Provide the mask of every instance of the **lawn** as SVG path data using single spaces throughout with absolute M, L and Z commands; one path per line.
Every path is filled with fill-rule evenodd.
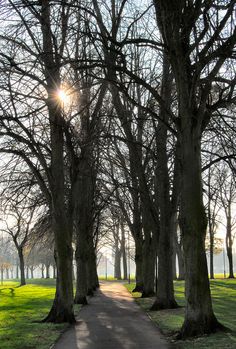
M 218 333 L 193 339 L 194 340 L 180 341 L 174 341 L 174 335 L 181 327 L 184 317 L 184 307 L 175 310 L 149 311 L 149 309 L 154 299 L 140 299 L 140 293 L 132 293 L 138 303 L 148 312 L 148 314 L 158 326 L 161 330 L 175 346 L 177 349 L 204 349 L 208 348 L 221 349 L 236 349 L 236 280 L 224 279 L 216 279 L 211 281 L 211 288 L 214 311 L 219 321 L 232 330 L 230 333 Z M 178 304 L 184 306 L 184 281 L 175 281 L 175 293 Z M 134 284 L 126 285 L 126 286 L 130 292 L 134 288 Z
M 39 280 L 29 280 L 30 284 L 22 287 L 18 287 L 19 283 L 11 281 L 6 281 L 0 287 L 0 349 L 49 349 L 67 325 L 63 324 L 57 325 L 52 324 L 36 323 L 44 318 L 50 309 L 55 292 L 55 280 Z

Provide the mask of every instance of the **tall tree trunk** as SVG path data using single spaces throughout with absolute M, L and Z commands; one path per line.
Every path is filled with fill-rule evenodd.
M 158 160 L 156 165 L 157 191 L 157 197 L 160 213 L 160 220 L 158 246 L 158 285 L 155 303 L 151 307 L 152 310 L 176 308 L 177 304 L 174 297 L 173 274 L 173 252 L 174 234 L 176 214 L 177 207 L 172 208 L 170 194 L 170 182 L 168 166 L 167 141 L 167 125 L 159 121 L 156 132 L 156 143 Z M 160 118 L 168 124 L 169 117 L 166 108 L 170 109 L 173 79 L 170 69 L 170 64 L 165 53 L 163 60 L 163 73 L 161 93 L 163 100 L 165 100 L 165 108 L 160 107 Z
M 123 266 L 123 279 L 126 280 L 128 279 L 127 260 L 126 247 L 125 238 L 124 221 L 122 216 L 121 223 L 121 251 Z
M 173 275 L 172 262 L 173 264 L 172 256 L 174 228 L 174 224 L 173 220 L 175 219 L 175 213 L 170 217 L 167 211 L 165 214 L 166 216 L 164 221 L 166 224 L 166 229 L 169 229 L 170 231 L 166 230 L 166 234 L 163 234 L 165 228 L 163 227 L 159 229 L 163 229 L 162 234 L 161 231 L 159 236 L 158 251 L 158 273 L 157 290 L 156 299 L 154 303 L 151 308 L 151 310 L 170 309 L 178 307 L 174 296 Z M 159 219 L 163 219 L 163 217 Z
M 97 272 L 96 255 L 94 250 L 94 246 L 92 236 L 91 238 L 91 246 L 89 249 L 89 256 L 87 266 L 87 275 L 88 291 L 88 295 L 93 295 L 93 291 L 95 291 L 99 286 L 99 284 Z
M 17 262 L 16 267 L 16 279 L 19 279 L 19 265 Z
M 72 218 L 67 209 L 67 204 L 65 188 L 64 161 L 64 132 L 65 124 L 63 114 L 62 106 L 56 97 L 56 92 L 60 87 L 61 83 L 60 74 L 60 54 L 54 44 L 54 39 L 52 35 L 52 28 L 50 8 L 49 0 L 43 0 L 39 11 L 42 35 L 42 41 L 43 51 L 41 55 L 44 65 L 44 72 L 48 95 L 47 104 L 50 126 L 50 135 L 51 155 L 50 172 L 48 175 L 51 197 L 50 207 L 52 218 L 52 229 L 54 233 L 55 241 L 55 255 L 57 267 L 57 274 L 56 295 L 51 309 L 48 315 L 43 321 L 46 322 L 57 322 L 55 323 L 67 322 L 71 323 L 75 322 L 73 307 L 72 259 L 72 229 L 70 229 L 69 222 Z
M 212 230 L 211 224 L 209 224 L 209 228 L 210 242 L 209 254 L 210 258 L 210 279 L 214 279 L 214 232 Z
M 233 254 L 232 249 L 233 245 L 232 232 L 231 211 L 231 206 L 230 203 L 227 212 L 227 218 L 226 237 L 226 248 L 228 260 L 229 268 L 229 278 L 234 278 L 233 261 Z
M 182 135 L 181 144 L 182 189 L 181 196 L 181 228 L 183 235 L 183 241 L 185 265 L 185 285 L 186 307 L 185 320 L 181 332 L 182 338 L 206 333 L 210 333 L 221 327 L 216 318 L 213 312 L 211 299 L 206 256 L 205 251 L 205 240 L 207 221 L 202 195 L 201 165 L 200 154 L 200 134 L 190 131 L 191 128 L 185 127 Z
M 45 267 L 45 265 L 43 264 L 41 264 L 41 278 L 44 279 L 45 277 L 44 273 Z
M 20 263 L 19 267 L 20 265 L 20 286 L 26 285 L 25 274 L 25 270 L 24 259 L 23 250 L 20 246 L 18 249 L 19 263 Z
M 45 265 L 46 269 L 46 279 L 50 278 L 50 264 L 46 263 Z
M 142 249 L 142 256 L 143 278 L 143 287 L 142 296 L 143 298 L 152 296 L 155 294 L 154 290 L 155 270 L 156 248 L 157 245 L 154 238 L 154 233 L 152 236 L 152 224 L 150 218 L 150 213 L 146 207 L 142 207 L 142 222 L 144 233 L 144 239 Z
M 143 292 L 143 253 L 142 249 L 143 241 L 141 236 L 141 238 L 137 238 L 137 233 L 135 236 L 135 256 L 136 274 L 136 283 L 135 287 L 132 292 Z
M 114 269 L 114 277 L 118 279 L 119 280 L 121 280 L 121 252 L 119 247 L 117 246 L 115 246 L 115 252 Z
M 88 291 L 88 295 L 93 295 L 93 293 L 97 288 L 99 286 L 98 281 L 97 271 L 96 258 L 94 243 L 93 238 L 93 232 L 92 228 L 93 228 L 91 225 L 90 229 L 90 233 L 88 239 L 88 247 L 89 245 L 88 251 L 87 270 L 87 279 Z M 91 219 L 92 221 L 92 216 Z
M 173 249 L 172 260 L 172 276 L 173 280 L 177 280 L 177 275 L 176 260 L 177 253 L 176 250 L 175 245 L 173 245 Z
M 155 268 L 156 250 L 153 245 L 154 245 L 152 238 L 150 237 L 149 239 L 145 238 L 143 245 L 143 254 L 142 252 L 143 261 L 142 265 L 143 269 L 143 283 L 142 298 L 150 297 L 154 296 L 155 292 L 154 293 L 155 272 Z
M 81 304 L 85 305 L 88 304 L 87 299 L 88 288 L 87 287 L 87 248 L 86 235 L 84 236 L 80 230 L 80 233 L 77 233 L 77 246 L 75 254 L 77 266 L 76 290 L 75 298 L 74 300 L 75 304 Z
M 32 265 L 30 268 L 31 275 L 31 279 L 34 279 L 34 268 Z

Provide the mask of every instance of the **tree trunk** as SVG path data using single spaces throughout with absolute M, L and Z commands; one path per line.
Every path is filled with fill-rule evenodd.
M 98 279 L 97 270 L 96 256 L 93 243 L 92 244 L 92 248 L 89 249 L 89 256 L 87 268 L 88 279 L 88 294 L 92 295 L 95 290 L 99 287 L 99 283 Z
M 124 223 L 123 218 L 122 216 L 121 225 L 121 251 L 123 266 L 123 279 L 126 280 L 128 279 L 127 260 L 126 247 L 125 240 L 125 236 Z
M 18 253 L 20 266 L 20 286 L 26 285 L 25 274 L 24 257 L 22 248 L 19 247 L 18 249 Z
M 177 280 L 177 274 L 176 264 L 176 260 L 177 252 L 176 254 L 175 244 L 173 248 L 172 263 L 172 276 L 173 280 Z
M 33 265 L 30 269 L 31 273 L 31 279 L 34 279 L 34 269 Z
M 118 279 L 119 280 L 121 280 L 121 251 L 117 244 L 115 247 L 115 252 L 114 269 L 114 277 Z
M 183 241 L 185 265 L 185 273 L 186 279 L 185 287 L 186 305 L 185 320 L 181 330 L 181 336 L 184 338 L 213 332 L 222 327 L 218 322 L 213 312 L 211 299 L 206 256 L 205 251 L 205 240 L 207 220 L 202 197 L 201 164 L 200 155 L 200 134 L 189 131 L 185 126 L 181 141 L 182 188 L 181 199 L 181 228 L 183 235 Z
M 29 268 L 30 267 L 26 266 L 26 279 L 29 279 Z
M 165 229 L 164 227 L 160 228 L 160 231 L 158 247 L 158 273 L 157 290 L 156 299 L 154 303 L 151 308 L 151 310 L 172 309 L 178 307 L 174 297 L 173 274 L 172 265 L 173 261 L 172 257 L 173 241 L 173 236 L 174 232 L 173 230 L 175 222 L 172 221 L 176 218 L 174 213 L 171 218 L 168 211 L 161 213 L 165 215 L 165 220 L 163 220 L 162 224 L 165 224 Z M 160 219 L 163 219 L 164 217 L 160 215 Z
M 232 249 L 228 248 L 227 249 L 227 254 L 229 266 L 229 278 L 234 278 L 233 262 L 233 258 Z
M 45 265 L 43 264 L 41 264 L 41 278 L 44 279 L 45 278 L 44 273 Z
M 137 236 L 134 237 L 136 237 L 135 242 L 135 256 L 136 274 L 136 283 L 135 287 L 132 292 L 143 292 L 143 264 L 142 247 L 143 243 L 142 242 L 142 238 L 137 238 Z
M 55 96 L 57 89 L 59 89 L 61 84 L 60 73 L 60 54 L 55 47 L 52 31 L 51 15 L 50 10 L 51 8 L 48 0 L 43 0 L 39 11 L 42 35 L 42 42 L 43 50 L 41 55 L 44 65 L 45 82 L 47 86 L 48 97 L 46 102 L 48 111 L 50 126 L 50 135 L 51 155 L 50 172 L 48 176 L 51 196 L 50 201 L 50 207 L 52 218 L 52 229 L 54 233 L 55 243 L 55 255 L 57 267 L 57 274 L 56 295 L 51 309 L 48 315 L 43 321 L 59 323 L 64 322 L 74 323 L 75 319 L 73 309 L 73 294 L 72 271 L 72 229 L 70 229 L 69 222 L 72 218 L 67 209 L 65 185 L 64 162 L 64 132 L 65 122 L 62 107 Z
M 209 254 L 210 258 L 210 279 L 214 279 L 214 233 L 212 232 L 211 225 L 209 225 L 210 244 Z
M 19 266 L 17 262 L 16 267 L 16 279 L 19 279 Z
M 156 173 L 157 183 L 156 187 L 157 193 L 157 197 L 160 214 L 159 236 L 158 243 L 158 275 L 156 299 L 150 310 L 168 309 L 176 308 L 177 304 L 174 297 L 173 274 L 173 249 L 176 213 L 177 207 L 172 208 L 170 194 L 170 184 L 168 164 L 167 143 L 167 125 L 159 121 L 156 131 L 157 155 L 158 159 L 156 167 Z M 163 73 L 161 93 L 163 100 L 165 100 L 165 108 L 161 107 L 160 110 L 160 118 L 168 124 L 169 116 L 165 109 L 171 107 L 171 98 L 173 81 L 173 77 L 170 69 L 170 65 L 166 54 L 164 54 L 163 63 Z
M 45 265 L 46 271 L 46 279 L 50 278 L 50 264 L 46 263 Z
M 86 234 L 84 237 L 84 235 L 80 230 L 80 233 L 77 233 L 77 246 L 75 254 L 76 261 L 77 265 L 77 269 L 76 286 L 75 301 L 74 299 L 75 304 L 81 304 L 85 305 L 88 304 L 87 299 L 86 297 L 88 292 L 87 283 L 87 257 L 88 259 L 87 249 Z
M 227 215 L 227 228 L 226 235 L 226 248 L 228 260 L 229 268 L 229 278 L 234 278 L 233 261 L 233 256 L 232 249 L 233 245 L 232 232 L 231 211 L 231 208 L 229 204 Z
M 154 246 L 153 239 L 150 237 L 148 240 L 146 236 L 145 239 L 143 243 L 143 247 L 142 258 L 143 258 L 142 263 L 143 271 L 142 269 L 143 275 L 143 283 L 142 298 L 150 297 L 154 296 L 155 292 L 154 291 L 155 269 L 156 249 Z
M 96 257 L 94 244 L 93 237 L 93 233 L 92 228 L 91 226 L 90 231 L 88 244 L 89 246 L 88 252 L 87 269 L 87 275 L 88 295 L 93 295 L 93 293 L 97 288 L 99 285 L 97 271 Z

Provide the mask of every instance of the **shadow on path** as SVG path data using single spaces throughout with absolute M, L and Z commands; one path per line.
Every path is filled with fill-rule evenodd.
M 82 308 L 79 314 L 76 325 L 72 327 L 64 333 L 52 349 L 155 349 L 166 349 L 171 347 L 161 335 L 157 328 L 135 302 L 132 297 L 122 284 L 115 282 L 101 282 L 101 289 L 97 292 L 95 296 L 90 299 L 90 305 Z

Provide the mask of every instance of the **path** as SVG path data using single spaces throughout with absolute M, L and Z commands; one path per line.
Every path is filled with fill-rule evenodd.
M 117 282 L 103 282 L 99 291 L 89 301 L 90 305 L 82 308 L 80 312 L 77 324 L 65 332 L 53 348 L 54 349 L 155 349 L 166 349 L 171 347 L 166 342 L 159 332 L 157 328 L 135 302 L 130 294 L 122 284 Z

